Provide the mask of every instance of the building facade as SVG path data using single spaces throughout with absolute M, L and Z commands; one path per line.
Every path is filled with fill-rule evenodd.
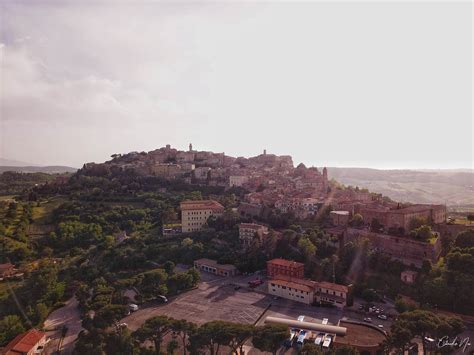
M 204 259 L 199 259 L 194 261 L 194 267 L 201 271 L 210 273 L 221 276 L 234 276 L 238 273 L 236 268 L 234 265 L 226 264 L 219 264 L 214 260 L 208 259 L 202 258 Z
M 264 237 L 268 232 L 268 227 L 262 225 L 251 223 L 240 223 L 239 226 L 239 239 L 241 244 L 245 247 L 251 246 L 255 239 L 258 239 L 261 243 Z
M 224 211 L 224 207 L 216 201 L 212 200 L 198 200 L 196 201 L 185 201 L 181 202 L 180 206 L 181 210 L 181 218 L 182 232 L 185 233 L 193 232 L 201 230 L 211 216 L 218 217 L 222 216 Z
M 296 278 L 303 279 L 304 275 L 304 264 L 299 262 L 291 261 L 283 259 L 274 259 L 267 262 L 267 274 L 268 278 L 275 278 L 278 276 L 286 276 Z

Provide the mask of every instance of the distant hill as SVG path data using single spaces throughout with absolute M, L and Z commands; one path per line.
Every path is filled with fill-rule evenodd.
M 0 156 L 0 166 L 16 167 L 33 166 L 38 166 L 40 165 L 25 162 L 21 161 L 13 160 L 2 158 Z
M 66 166 L 0 166 L 0 173 L 7 171 L 21 172 L 26 173 L 45 173 L 49 174 L 64 173 L 74 173 L 79 169 L 75 168 Z
M 420 203 L 445 203 L 450 206 L 461 206 L 474 205 L 474 172 L 471 170 L 409 170 L 382 170 L 366 168 L 346 168 L 328 167 L 328 175 L 330 179 L 334 178 L 343 184 L 367 188 L 373 192 L 381 193 L 397 201 Z

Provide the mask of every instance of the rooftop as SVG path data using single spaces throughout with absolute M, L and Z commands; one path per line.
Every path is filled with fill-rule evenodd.
M 185 201 L 182 201 L 180 205 L 181 210 L 195 210 L 206 209 L 210 209 L 217 210 L 215 209 L 223 210 L 224 208 L 221 204 L 216 201 L 212 200 L 189 200 Z
M 233 270 L 237 268 L 233 265 L 229 264 L 218 264 L 217 261 L 210 259 L 204 258 L 193 261 L 196 263 L 203 264 L 207 266 L 210 266 L 226 270 Z
M 31 351 L 37 344 L 42 338 L 46 336 L 46 333 L 41 332 L 36 329 L 31 329 L 28 331 L 23 333 L 16 336 L 3 350 L 2 354 L 9 355 L 27 353 Z
M 275 259 L 273 259 L 269 261 L 267 261 L 267 264 L 289 267 L 304 267 L 304 264 L 302 263 L 288 260 L 279 258 Z

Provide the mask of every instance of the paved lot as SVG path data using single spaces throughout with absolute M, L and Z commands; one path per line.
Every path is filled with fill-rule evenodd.
M 284 299 L 276 299 L 266 294 L 266 284 L 253 289 L 247 288 L 247 283 L 259 276 L 238 276 L 230 278 L 222 278 L 206 273 L 202 273 L 202 280 L 198 288 L 169 299 L 167 304 L 152 303 L 143 305 L 141 309 L 124 318 L 122 322 L 126 322 L 132 331 L 137 329 L 149 318 L 159 315 L 164 315 L 178 319 L 185 319 L 199 325 L 214 320 L 222 320 L 241 323 L 252 324 L 258 321 L 258 325 L 263 324 L 265 316 L 272 316 L 295 319 L 300 315 L 305 315 L 309 321 L 321 322 L 323 318 L 329 318 L 329 323 L 336 324 L 343 317 L 356 320 L 361 320 L 369 315 L 373 320 L 373 324 L 382 324 L 386 330 L 390 327 L 390 321 L 382 321 L 377 319 L 375 315 L 356 312 L 350 309 L 341 310 L 336 308 L 316 307 Z M 241 286 L 237 291 L 235 286 Z M 270 308 L 265 311 L 270 304 Z
M 244 287 L 235 291 L 236 282 L 241 283 L 245 281 L 244 277 L 233 278 L 231 279 L 211 277 L 208 274 L 204 277 L 211 280 L 200 283 L 197 289 L 192 290 L 170 299 L 167 304 L 153 304 L 145 305 L 139 310 L 121 320 L 127 324 L 132 331 L 140 327 L 147 319 L 159 315 L 164 315 L 178 319 L 184 319 L 198 324 L 202 324 L 212 320 L 224 320 L 234 322 L 254 324 L 271 301 L 271 297 L 259 292 L 255 292 Z

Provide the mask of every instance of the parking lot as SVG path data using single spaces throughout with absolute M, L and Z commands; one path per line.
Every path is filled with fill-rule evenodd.
M 168 303 L 164 304 L 155 303 L 145 304 L 137 311 L 124 318 L 122 322 L 126 322 L 131 330 L 136 330 L 149 318 L 160 315 L 165 315 L 177 319 L 184 319 L 197 324 L 202 324 L 214 320 L 222 320 L 240 323 L 252 324 L 255 323 L 271 301 L 272 298 L 260 292 L 255 292 L 244 287 L 236 288 L 236 282 L 246 280 L 242 277 L 232 278 L 217 278 L 207 275 L 203 278 L 208 280 L 200 283 L 198 288 L 184 293 L 175 297 L 170 297 Z
M 239 323 L 252 324 L 258 321 L 258 325 L 263 324 L 265 316 L 272 316 L 295 319 L 301 314 L 316 322 L 320 322 L 323 318 L 327 318 L 330 324 L 336 324 L 343 316 L 352 319 L 361 320 L 369 315 L 349 309 L 340 310 L 336 308 L 316 307 L 280 298 L 276 299 L 266 293 L 267 288 L 265 283 L 253 289 L 248 287 L 248 282 L 260 276 L 253 275 L 247 276 L 241 275 L 233 277 L 225 278 L 202 272 L 202 280 L 197 288 L 174 297 L 170 297 L 168 303 L 164 304 L 156 302 L 142 305 L 138 311 L 134 312 L 122 320 L 132 331 L 137 329 L 149 318 L 160 315 L 165 315 L 177 319 L 185 319 L 199 325 L 214 320 L 222 320 Z M 390 322 L 378 320 L 375 315 L 371 315 L 374 324 L 383 324 L 385 329 L 390 328 Z

